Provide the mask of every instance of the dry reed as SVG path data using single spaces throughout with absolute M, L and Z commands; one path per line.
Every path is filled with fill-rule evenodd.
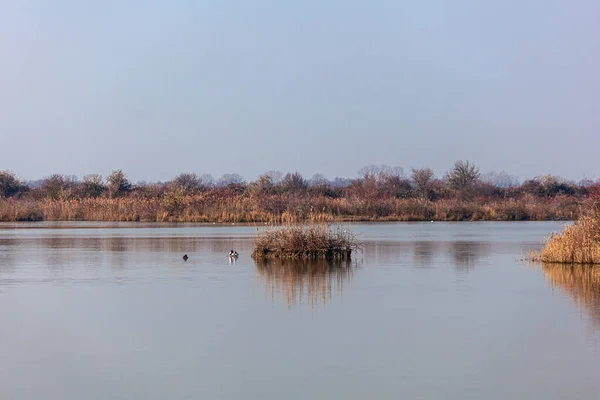
M 561 233 L 553 233 L 547 240 L 544 248 L 538 253 L 534 253 L 530 254 L 530 259 L 534 261 L 540 261 L 544 263 L 585 264 L 600 264 L 600 214 L 582 216 L 571 225 L 565 227 Z
M 265 222 L 275 224 L 288 224 L 357 221 L 407 221 L 536 220 L 570 220 L 577 216 L 580 200 L 575 197 L 558 197 L 547 199 L 526 195 L 518 199 L 472 199 L 466 200 L 447 198 L 434 201 L 421 199 L 385 197 L 368 199 L 350 194 L 335 198 L 307 193 L 296 196 L 284 194 L 221 193 L 215 190 L 201 193 L 190 194 L 180 191 L 172 191 L 162 195 L 151 195 L 133 194 L 117 198 L 76 198 L 72 199 L 16 198 L 0 199 L 0 221 L 62 220 L 105 221 L 190 222 Z
M 269 228 L 258 235 L 255 241 L 255 250 L 252 255 L 253 258 L 262 259 L 275 258 L 298 259 L 315 259 L 319 258 L 334 259 L 349 259 L 353 251 L 358 250 L 361 246 L 354 233 L 340 226 L 333 227 L 326 224 L 305 225 L 291 225 L 275 228 Z

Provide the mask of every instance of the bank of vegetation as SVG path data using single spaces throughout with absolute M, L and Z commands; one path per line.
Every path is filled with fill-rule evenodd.
M 582 205 L 591 197 L 600 196 L 600 182 L 585 181 L 577 184 L 552 176 L 539 177 L 519 183 L 511 176 L 504 174 L 483 176 L 471 162 L 459 161 L 442 177 L 436 177 L 430 168 L 413 169 L 407 174 L 400 168 L 373 166 L 363 168 L 356 179 L 337 178 L 331 181 L 318 174 L 307 180 L 298 173 L 283 174 L 275 171 L 268 172 L 252 182 L 245 182 L 240 175 L 228 174 L 215 181 L 209 176 L 190 173 L 181 174 L 169 182 L 133 184 L 121 170 L 114 171 L 105 179 L 99 175 L 89 175 L 81 179 L 56 174 L 35 182 L 22 182 L 12 172 L 0 171 L 0 221 L 39 221 L 46 220 L 188 222 L 292 223 L 358 221 L 389 221 L 566 220 L 577 218 Z
M 258 259 L 269 259 L 273 258 L 284 259 L 332 259 L 349 260 L 353 251 L 360 249 L 361 245 L 352 231 L 339 226 L 333 226 L 323 224 L 299 225 L 290 225 L 278 227 L 269 227 L 255 238 L 255 249 L 251 257 Z
M 592 203 L 582 207 L 579 217 L 573 224 L 565 226 L 561 233 L 552 233 L 547 240 L 544 247 L 540 252 L 532 254 L 530 258 L 535 261 L 540 261 L 547 264 L 600 264 L 600 207 L 596 204 Z

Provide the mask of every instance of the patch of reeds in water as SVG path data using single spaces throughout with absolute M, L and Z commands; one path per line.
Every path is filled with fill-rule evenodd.
M 600 214 L 581 216 L 574 224 L 565 227 L 561 233 L 553 233 L 548 239 L 543 249 L 538 253 L 529 254 L 532 261 L 540 261 L 544 263 L 583 264 L 600 264 Z
M 267 293 L 273 303 L 276 303 L 276 298 L 280 296 L 285 304 L 289 307 L 306 302 L 312 306 L 319 304 L 325 305 L 331 301 L 334 295 L 342 295 L 344 286 L 353 276 L 355 265 L 349 260 L 332 259 L 302 260 L 278 259 L 255 259 L 259 279 L 265 284 Z
M 256 259 L 270 259 L 274 258 L 287 259 L 350 259 L 352 252 L 360 249 L 361 245 L 353 232 L 340 226 L 333 227 L 327 224 L 316 224 L 312 225 L 291 225 L 273 228 L 269 228 L 258 235 L 255 241 L 255 250 L 251 256 Z

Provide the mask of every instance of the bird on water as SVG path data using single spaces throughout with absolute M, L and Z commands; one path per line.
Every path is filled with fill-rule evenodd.
M 186 261 L 187 261 L 188 257 L 189 258 L 186 253 L 185 255 L 184 253 L 183 260 Z
M 237 251 L 231 250 L 230 249 L 229 257 L 234 258 L 238 258 L 239 255 Z

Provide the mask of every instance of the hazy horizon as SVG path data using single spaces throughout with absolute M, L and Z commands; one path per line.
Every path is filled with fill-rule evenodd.
M 8 1 L 0 5 L 0 85 L 3 89 L 0 98 L 0 170 L 7 169 L 30 181 L 56 173 L 81 176 L 121 169 L 134 181 L 167 181 L 182 172 L 210 173 L 216 178 L 225 173 L 238 173 L 250 181 L 269 170 L 301 173 L 308 178 L 317 172 L 329 177 L 355 177 L 360 168 L 374 163 L 409 168 L 430 167 L 440 176 L 457 160 L 470 160 L 484 172 L 505 171 L 523 180 L 550 173 L 572 180 L 600 178 L 599 148 L 600 60 L 600 3 L 589 0 L 572 2 L 532 0 L 475 2 L 467 0 L 407 2 L 310 1 L 306 2 L 244 1 L 232 5 L 221 3 L 115 1 Z

